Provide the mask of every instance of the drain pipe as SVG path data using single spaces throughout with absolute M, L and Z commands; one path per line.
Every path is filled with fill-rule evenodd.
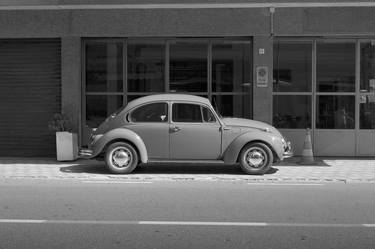
M 271 6 L 270 8 L 269 6 L 270 18 L 270 36 L 273 37 L 274 35 L 274 19 L 275 7 Z

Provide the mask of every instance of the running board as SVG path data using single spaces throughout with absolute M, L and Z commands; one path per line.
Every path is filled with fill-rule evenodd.
M 224 164 L 224 161 L 222 160 L 163 160 L 151 159 L 146 163 L 167 163 L 186 164 Z

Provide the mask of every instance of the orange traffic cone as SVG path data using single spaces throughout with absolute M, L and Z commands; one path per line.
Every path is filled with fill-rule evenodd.
M 310 129 L 307 128 L 305 142 L 304 140 L 304 145 L 302 153 L 302 157 L 300 163 L 301 164 L 307 165 L 310 164 L 315 164 L 315 162 L 313 154 L 311 138 Z

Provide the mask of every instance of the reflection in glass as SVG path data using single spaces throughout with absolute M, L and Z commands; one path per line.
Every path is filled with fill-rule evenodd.
M 229 117 L 248 118 L 248 119 L 252 118 L 252 108 L 251 95 L 213 95 L 212 98 L 212 104 L 215 109 L 218 113 L 224 117 Z
M 312 67 L 312 46 L 311 42 L 291 42 L 279 41 L 274 44 L 273 67 L 274 65 L 273 78 L 274 78 L 273 87 L 273 92 L 307 92 L 311 91 Z
M 361 96 L 361 97 L 364 101 L 364 102 L 360 104 L 360 129 L 375 129 L 375 95 L 368 95 L 366 96 Z
M 355 92 L 355 43 L 318 43 L 317 46 L 317 90 L 320 92 Z
M 301 95 L 299 96 L 295 96 L 275 95 L 273 99 L 273 125 L 278 128 L 299 128 L 303 129 L 307 128 L 311 128 L 311 96 L 305 96 Z
M 170 92 L 207 92 L 207 54 L 208 48 L 206 43 L 180 43 L 170 44 Z
M 361 43 L 361 70 L 360 68 L 361 75 L 360 88 L 362 92 L 375 92 L 375 46 L 374 46 L 369 42 L 365 43 Z
M 128 68 L 128 92 L 164 92 L 164 72 L 165 50 L 165 44 L 152 44 L 140 43 L 134 44 L 130 43 L 127 48 Z
M 89 127 L 94 128 L 98 127 L 108 116 L 112 114 L 122 106 L 123 102 L 123 97 L 116 95 L 86 95 L 86 123 Z
M 355 125 L 355 96 L 317 96 L 317 121 L 316 127 L 320 129 L 354 129 Z
M 250 42 L 241 42 L 236 41 L 232 44 L 228 41 L 227 43 L 219 44 L 212 44 L 212 90 L 215 92 L 250 92 L 251 86 L 251 73 L 252 69 L 251 64 L 251 46 Z
M 92 42 L 86 44 L 86 92 L 121 92 L 123 88 L 123 72 L 122 55 L 123 55 L 121 42 Z

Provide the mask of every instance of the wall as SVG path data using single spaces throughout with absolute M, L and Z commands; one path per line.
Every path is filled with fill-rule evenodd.
M 272 104 L 273 70 L 273 36 L 254 36 L 253 39 L 253 119 L 265 122 L 271 124 L 272 122 Z M 268 80 L 267 87 L 257 87 L 257 81 L 256 68 L 259 66 L 268 66 Z M 264 49 L 264 54 L 259 54 L 259 49 Z
M 70 117 L 73 125 L 73 131 L 80 134 L 81 114 L 81 41 L 80 37 L 62 37 L 61 41 L 62 71 L 61 69 L 62 75 L 61 79 L 62 83 L 61 95 L 62 103 L 62 111 Z

